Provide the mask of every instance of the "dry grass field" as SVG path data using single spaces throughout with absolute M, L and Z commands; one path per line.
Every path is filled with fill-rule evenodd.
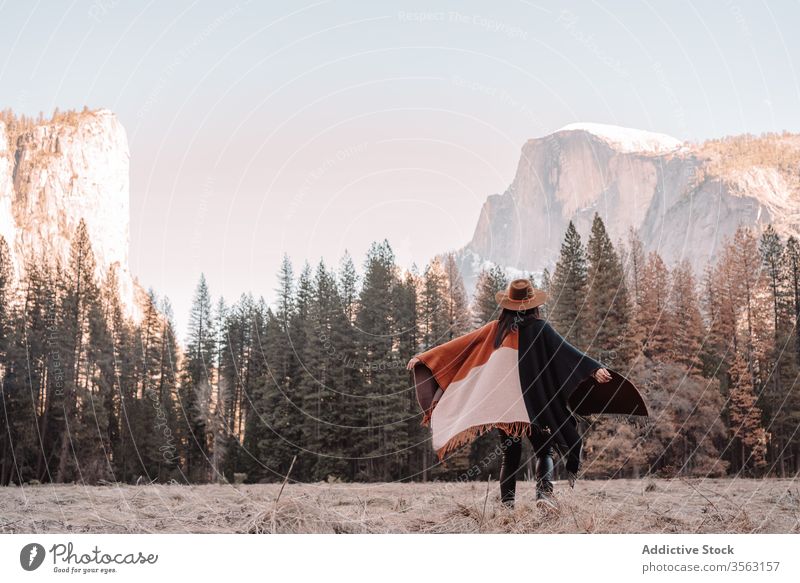
M 699 533 L 800 533 L 800 482 L 792 479 L 647 479 L 598 481 L 578 480 L 573 491 L 565 481 L 555 482 L 558 511 L 541 509 L 534 504 L 534 483 L 519 482 L 517 507 L 512 512 L 500 506 L 497 481 L 478 483 L 288 484 L 278 496 L 282 485 L 153 485 L 143 486 L 121 485 L 96 486 L 64 485 L 40 485 L 0 489 L 0 533 Z

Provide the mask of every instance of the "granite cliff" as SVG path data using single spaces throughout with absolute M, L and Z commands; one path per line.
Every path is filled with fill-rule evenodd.
M 11 250 L 16 274 L 24 273 L 25 257 L 45 254 L 52 259 L 59 258 L 65 262 L 69 255 L 71 239 L 81 218 L 86 223 L 96 260 L 98 278 L 103 278 L 110 267 L 117 269 L 122 299 L 132 316 L 137 314 L 137 295 L 142 292 L 128 270 L 129 232 L 129 151 L 125 130 L 112 112 L 102 109 L 96 111 L 70 112 L 54 115 L 51 120 L 31 121 L 5 114 L 0 121 L 0 233 L 6 240 Z
M 599 212 L 614 242 L 625 238 L 630 226 L 638 230 L 646 251 L 657 250 L 668 264 L 687 257 L 699 275 L 708 261 L 714 259 L 724 239 L 733 234 L 740 223 L 761 229 L 771 222 L 782 235 L 800 235 L 800 136 L 785 133 L 760 136 L 739 136 L 697 144 L 684 143 L 667 135 L 599 124 L 572 124 L 544 137 L 530 140 L 523 146 L 515 177 L 505 193 L 488 196 L 471 240 L 459 253 L 466 280 L 474 281 L 476 271 L 485 260 L 514 269 L 537 271 L 554 266 L 568 221 L 573 220 L 585 243 L 594 213 Z

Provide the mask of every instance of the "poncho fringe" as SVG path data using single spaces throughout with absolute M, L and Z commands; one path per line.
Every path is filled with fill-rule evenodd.
M 473 426 L 457 434 L 447 441 L 444 446 L 437 450 L 437 456 L 441 462 L 447 455 L 470 443 L 477 438 L 486 433 L 494 429 L 499 429 L 513 437 L 523 437 L 530 434 L 531 428 L 533 424 L 526 422 L 520 422 L 504 423 L 500 422 Z

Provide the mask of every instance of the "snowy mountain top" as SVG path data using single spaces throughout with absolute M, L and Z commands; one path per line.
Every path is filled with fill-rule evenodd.
M 603 140 L 616 150 L 628 153 L 643 152 L 660 154 L 675 151 L 683 145 L 682 141 L 664 134 L 606 124 L 594 123 L 571 123 L 559 129 L 556 133 L 566 131 L 585 131 Z

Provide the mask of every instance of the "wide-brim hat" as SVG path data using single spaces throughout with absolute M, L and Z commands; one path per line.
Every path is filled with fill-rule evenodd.
M 496 293 L 496 299 L 499 305 L 504 308 L 517 311 L 531 309 L 543 305 L 547 299 L 547 293 L 542 290 L 534 288 L 530 280 L 526 279 L 515 279 L 510 282 L 507 289 Z

